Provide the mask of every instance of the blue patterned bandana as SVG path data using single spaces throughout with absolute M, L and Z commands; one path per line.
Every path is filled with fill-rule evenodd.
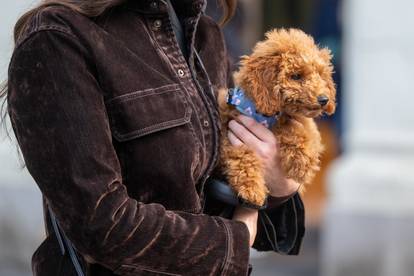
M 267 127 L 267 128 L 271 128 L 277 121 L 279 113 L 273 116 L 266 116 L 262 114 L 257 112 L 254 102 L 247 97 L 242 89 L 238 87 L 234 88 L 230 89 L 229 88 L 227 98 L 227 103 L 234 106 L 241 113 L 254 119 L 258 122 Z

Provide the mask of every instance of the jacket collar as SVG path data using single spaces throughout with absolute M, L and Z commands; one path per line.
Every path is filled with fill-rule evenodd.
M 163 0 L 127 0 L 125 4 L 126 7 L 131 10 L 146 14 L 168 14 L 167 1 Z M 207 0 L 171 0 L 174 6 L 176 13 L 180 16 L 187 17 L 191 17 L 196 16 L 201 13 L 205 11 Z

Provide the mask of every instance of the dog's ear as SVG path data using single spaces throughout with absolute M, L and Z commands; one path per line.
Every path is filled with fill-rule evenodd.
M 242 87 L 254 101 L 259 111 L 263 113 L 271 114 L 275 112 L 275 107 L 279 107 L 279 96 L 275 90 L 277 83 L 278 74 L 280 70 L 280 55 L 273 55 L 271 56 L 243 56 L 240 62 L 241 66 L 239 71 L 235 73 L 235 80 L 236 84 Z

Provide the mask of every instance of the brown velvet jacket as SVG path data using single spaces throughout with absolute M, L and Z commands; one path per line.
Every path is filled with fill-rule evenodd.
M 213 20 L 203 14 L 204 0 L 188 0 L 172 1 L 185 29 L 189 58 L 186 62 L 175 39 L 164 0 L 130 0 L 97 18 L 88 18 L 62 6 L 52 6 L 38 12 L 17 42 L 9 68 L 9 86 L 8 103 L 11 122 L 27 167 L 44 196 L 44 203 L 50 206 L 62 228 L 77 250 L 84 270 L 91 276 L 130 275 L 247 275 L 249 254 L 248 229 L 243 223 L 211 215 L 204 207 L 205 197 L 202 187 L 217 163 L 219 122 L 215 95 L 218 87 L 227 87 L 231 78 L 221 31 Z M 269 198 L 269 208 L 261 213 L 255 248 L 293 254 L 298 252 L 303 233 L 303 208 L 300 196 L 296 195 L 280 206 L 275 199 Z M 67 254 L 62 255 L 45 207 L 46 238 L 33 255 L 32 264 L 34 275 L 49 276 L 77 275 Z M 210 93 L 205 77 L 194 57 L 193 47 L 200 54 L 212 82 L 215 93 Z

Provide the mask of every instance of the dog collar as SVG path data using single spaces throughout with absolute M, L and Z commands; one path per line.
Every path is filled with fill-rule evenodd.
M 276 123 L 279 116 L 279 112 L 273 116 L 267 116 L 257 112 L 254 102 L 246 96 L 243 90 L 239 87 L 235 87 L 228 90 L 227 101 L 228 104 L 233 106 L 241 113 L 254 119 L 260 123 L 268 128 L 270 128 Z

